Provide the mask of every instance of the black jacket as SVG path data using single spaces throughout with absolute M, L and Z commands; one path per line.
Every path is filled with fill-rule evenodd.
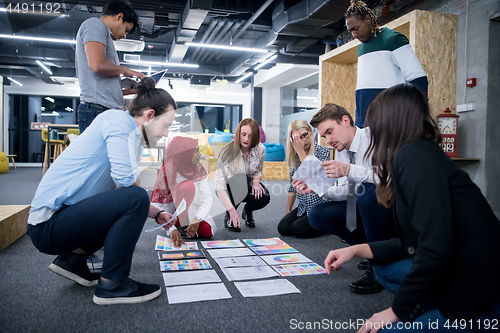
M 393 303 L 393 311 L 403 321 L 412 321 L 422 314 L 427 303 L 431 302 L 448 319 L 469 319 L 488 308 L 500 303 L 500 265 L 498 261 L 500 257 L 500 224 L 479 188 L 472 182 L 467 173 L 462 170 L 438 147 L 429 140 L 424 139 L 404 145 L 396 154 L 392 167 L 392 179 L 394 186 L 394 202 L 396 223 L 400 238 L 370 244 L 374 257 L 373 264 L 392 262 L 410 256 L 413 262 L 411 269 L 401 285 Z

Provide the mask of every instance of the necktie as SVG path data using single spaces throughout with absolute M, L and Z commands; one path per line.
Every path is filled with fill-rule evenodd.
M 355 182 L 349 179 L 348 184 L 348 189 L 346 209 L 346 228 L 352 233 L 356 228 L 356 203 L 355 186 Z M 350 164 L 355 164 L 355 152 L 348 151 L 350 159 Z

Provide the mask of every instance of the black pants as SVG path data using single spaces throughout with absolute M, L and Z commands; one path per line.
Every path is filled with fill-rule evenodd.
M 323 232 L 315 229 L 309 224 L 308 217 L 306 211 L 302 216 L 297 216 L 298 208 L 295 208 L 284 216 L 281 220 L 278 225 L 278 231 L 281 235 L 286 236 L 294 236 L 300 238 L 311 238 L 319 236 L 323 234 Z
M 252 193 L 252 185 L 253 179 L 249 176 L 245 174 L 237 174 L 232 177 L 228 179 L 227 189 L 228 195 L 234 207 L 237 208 L 241 202 L 246 202 L 245 209 L 248 212 L 252 212 L 256 210 L 259 210 L 267 206 L 270 201 L 270 195 L 268 189 L 261 183 L 260 183 L 264 190 L 264 194 L 260 198 L 256 198 Z
M 115 281 L 122 281 L 129 276 L 134 250 L 148 215 L 150 206 L 148 193 L 142 188 L 133 186 L 126 188 L 120 188 L 97 194 L 71 205 L 66 205 L 59 209 L 48 221 L 35 225 L 28 225 L 28 234 L 36 248 L 41 252 L 56 255 L 70 252 L 81 247 L 87 254 L 91 254 L 98 250 L 104 245 L 105 249 L 104 258 L 101 275 L 105 278 Z

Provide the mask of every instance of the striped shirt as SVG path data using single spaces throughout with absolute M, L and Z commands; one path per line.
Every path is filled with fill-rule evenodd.
M 383 27 L 376 37 L 372 36 L 368 42 L 359 44 L 358 51 L 357 85 L 355 94 L 356 100 L 356 126 L 363 127 L 366 114 L 369 105 L 379 93 L 388 88 L 398 84 L 407 83 L 411 83 L 415 85 L 426 94 L 428 86 L 427 76 L 415 54 L 412 49 L 406 36 L 394 30 Z

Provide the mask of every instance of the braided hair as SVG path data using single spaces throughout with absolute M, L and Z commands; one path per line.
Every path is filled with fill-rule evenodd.
M 372 24 L 372 33 L 376 38 L 377 32 L 380 32 L 380 26 L 379 22 L 374 13 L 363 1 L 357 0 L 351 0 L 350 3 L 351 3 L 344 15 L 346 19 L 352 16 L 355 16 L 360 19 L 364 20 L 366 16 L 370 17 Z

